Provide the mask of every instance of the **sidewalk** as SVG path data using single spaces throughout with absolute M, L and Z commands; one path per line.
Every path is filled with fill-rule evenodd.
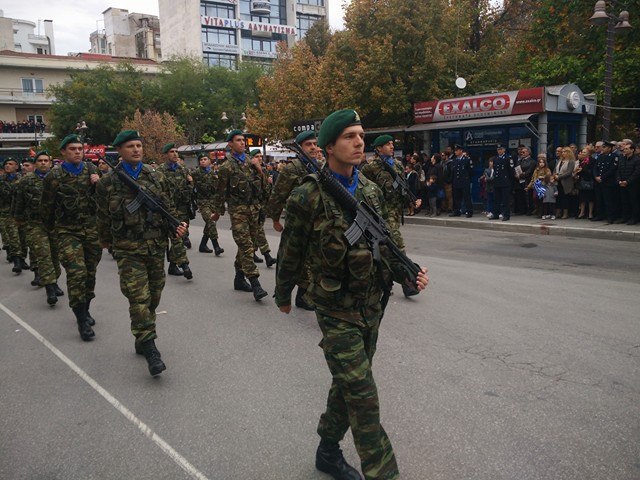
M 476 213 L 472 218 L 460 217 L 450 217 L 445 212 L 437 217 L 427 217 L 423 211 L 413 216 L 405 216 L 405 224 L 428 225 L 443 227 L 453 227 L 496 231 L 497 232 L 507 232 L 589 238 L 640 242 L 640 224 L 631 226 L 624 224 L 605 225 L 604 222 L 592 222 L 588 220 L 569 219 L 565 220 L 543 220 L 537 217 L 520 215 L 518 216 L 512 215 L 509 221 L 493 220 L 488 220 L 484 214 Z

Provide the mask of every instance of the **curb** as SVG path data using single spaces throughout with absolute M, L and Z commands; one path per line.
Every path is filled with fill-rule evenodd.
M 539 235 L 549 235 L 569 237 L 589 238 L 622 241 L 640 242 L 640 230 L 622 230 L 574 227 L 555 224 L 551 222 L 543 222 L 534 224 L 518 223 L 511 220 L 507 222 L 483 220 L 442 218 L 436 217 L 421 217 L 414 216 L 405 218 L 405 224 L 474 229 L 501 232 L 521 233 Z

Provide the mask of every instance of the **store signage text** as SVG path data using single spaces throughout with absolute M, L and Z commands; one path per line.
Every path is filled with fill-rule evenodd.
M 218 53 L 239 54 L 239 48 L 237 45 L 227 44 L 219 44 L 207 42 L 202 42 L 202 47 L 204 52 L 210 51 Z
M 201 25 L 223 28 L 232 28 L 244 30 L 255 31 L 288 35 L 297 35 L 297 28 L 293 26 L 273 24 L 225 18 L 206 16 L 201 16 Z
M 266 58 L 277 58 L 277 54 L 278 53 L 269 51 L 253 50 L 247 50 L 243 49 L 242 51 L 242 55 L 245 56 L 255 57 Z

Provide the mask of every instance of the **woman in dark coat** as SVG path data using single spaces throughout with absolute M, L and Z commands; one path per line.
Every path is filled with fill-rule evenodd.
M 594 182 L 593 171 L 594 159 L 590 156 L 590 152 L 586 147 L 578 154 L 578 159 L 579 163 L 575 170 L 577 184 L 579 192 L 579 213 L 577 218 L 581 219 L 586 218 L 588 204 L 588 219 L 593 218 L 595 197 L 594 188 Z

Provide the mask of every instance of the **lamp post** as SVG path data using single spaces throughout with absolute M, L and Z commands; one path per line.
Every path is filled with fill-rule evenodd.
M 221 116 L 220 119 L 224 122 L 231 121 L 230 128 L 229 128 L 224 132 L 228 134 L 233 128 L 235 126 L 236 122 L 233 117 L 235 117 L 233 113 L 231 113 L 231 120 L 228 116 L 226 111 L 223 111 Z M 247 120 L 245 112 L 242 112 L 240 117 L 238 121 L 238 123 L 243 123 Z M 246 133 L 246 127 L 242 132 Z
M 600 0 L 595 3 L 594 9 L 594 13 L 589 20 L 592 25 L 607 25 L 605 68 L 603 108 L 603 130 L 602 139 L 607 142 L 610 138 L 610 125 L 611 103 L 613 76 L 613 65 L 614 57 L 615 37 L 616 31 L 627 31 L 632 28 L 629 22 L 629 15 L 628 11 L 621 11 L 619 16 L 607 13 L 607 1 Z M 620 2 L 617 0 L 608 0 L 611 6 L 618 6 Z
M 83 121 L 77 123 L 75 131 L 79 134 L 82 142 L 83 148 L 83 153 L 82 160 L 85 161 L 85 138 L 86 132 L 89 128 L 84 120 L 81 120 Z

